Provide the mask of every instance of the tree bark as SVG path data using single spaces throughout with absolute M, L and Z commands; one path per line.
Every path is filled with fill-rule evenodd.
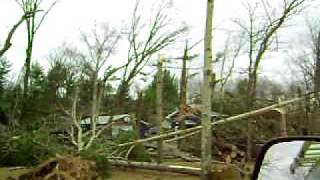
M 184 54 L 182 60 L 182 69 L 181 73 L 180 90 L 180 104 L 182 105 L 186 105 L 187 103 L 187 71 L 186 66 L 188 58 L 188 50 L 187 41 L 186 44 L 184 51 Z
M 316 41 L 315 44 L 315 64 L 314 81 L 314 90 L 315 92 L 319 92 L 320 90 L 320 30 L 317 34 L 315 41 Z M 315 108 L 315 111 L 312 116 L 313 116 L 312 119 L 312 131 L 314 134 L 318 134 L 319 131 L 318 130 L 317 124 L 319 124 L 319 118 L 316 114 L 320 113 L 319 112 L 319 108 Z M 320 103 L 320 98 L 318 94 L 316 97 L 317 106 L 319 107 Z
M 97 111 L 98 101 L 98 81 L 97 77 L 98 75 L 98 71 L 94 71 L 96 72 L 93 72 L 93 76 L 92 81 L 93 79 L 93 84 L 92 88 L 93 88 L 92 92 L 92 96 L 91 113 L 91 134 L 92 132 L 91 138 L 94 138 L 96 135 L 96 123 L 97 115 L 98 109 Z
M 164 58 L 162 57 L 160 57 L 158 64 L 157 82 L 156 91 L 156 105 L 157 121 L 158 131 L 158 135 L 161 135 L 162 131 L 163 110 L 162 96 L 163 88 L 163 68 Z M 158 154 L 157 163 L 161 163 L 163 158 L 163 152 L 162 154 L 163 146 L 163 140 L 161 139 L 158 140 L 158 145 L 157 150 Z
M 254 82 L 256 78 L 252 75 L 249 75 L 247 98 L 247 110 L 250 111 L 253 107 L 255 95 L 255 87 Z M 250 120 L 247 120 L 247 147 L 246 152 L 247 160 L 251 160 L 252 154 L 251 155 L 252 143 L 251 122 Z
M 203 78 L 202 97 L 203 110 L 201 120 L 202 127 L 201 136 L 201 170 L 202 168 L 201 177 L 202 180 L 207 180 L 210 178 L 211 170 L 211 161 L 212 157 L 211 152 L 212 139 L 211 116 L 211 97 L 212 89 L 211 91 L 212 83 L 212 40 L 213 20 L 214 0 L 207 0 L 207 10 L 206 25 L 204 41 L 204 59 Z
M 27 104 L 29 92 L 29 82 L 31 70 L 31 65 L 33 46 L 34 36 L 35 34 L 32 29 L 28 28 L 28 43 L 26 51 L 26 57 L 24 65 L 24 74 L 23 89 L 22 106 L 20 118 L 20 120 L 23 120 L 27 112 L 26 111 L 28 103 Z M 34 26 L 35 25 L 29 22 L 31 20 L 27 20 L 27 27 L 28 27 Z M 33 16 L 32 18 L 34 18 Z
M 315 71 L 314 75 L 315 73 L 314 86 L 314 90 L 315 92 L 319 92 L 320 90 L 320 30 L 316 38 L 315 49 Z M 317 98 L 319 98 L 318 96 Z

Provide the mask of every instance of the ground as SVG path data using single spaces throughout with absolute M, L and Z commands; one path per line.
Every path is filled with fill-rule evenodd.
M 112 175 L 110 179 L 113 180 L 197 180 L 200 178 L 196 176 L 190 176 L 181 174 L 173 173 L 162 172 L 147 170 L 135 170 L 121 169 L 117 169 L 112 171 Z
M 112 176 L 109 178 L 112 180 L 174 180 L 196 180 L 200 179 L 196 176 L 190 176 L 181 174 L 173 173 L 167 173 L 154 171 L 146 170 L 140 170 L 120 169 L 113 169 L 112 172 Z M 24 173 L 28 171 L 24 169 L 10 170 L 7 168 L 0 168 L 0 180 L 5 180 L 10 176 L 14 178 L 15 178 Z
M 11 177 L 15 178 L 29 171 L 28 169 L 12 169 L 4 168 L 0 168 L 0 180 L 5 180 L 9 177 Z
M 108 179 L 115 180 L 197 180 L 200 178 L 197 176 L 187 175 L 176 173 L 162 172 L 149 170 L 133 169 L 118 168 L 114 168 L 113 170 L 112 168 L 112 174 L 110 178 Z M 239 177 L 239 173 L 235 170 L 233 169 L 229 169 L 225 171 L 219 171 L 215 172 L 215 180 L 237 180 L 242 179 Z M 0 180 L 5 180 L 10 176 L 15 178 L 22 174 L 26 173 L 29 169 L 16 169 L 0 168 Z M 184 162 L 179 162 L 171 161 L 170 163 L 168 162 L 165 164 L 185 165 L 189 165 L 192 163 Z M 199 167 L 200 163 L 193 163 L 191 164 L 195 167 Z

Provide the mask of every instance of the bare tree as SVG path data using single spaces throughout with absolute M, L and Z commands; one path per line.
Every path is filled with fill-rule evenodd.
M 95 133 L 93 133 L 83 132 L 83 130 L 80 124 L 81 124 L 82 118 L 81 120 L 82 115 L 78 108 L 79 96 L 80 91 L 78 85 L 75 85 L 75 86 L 72 99 L 72 103 L 71 112 L 67 110 L 62 106 L 59 107 L 64 111 L 64 112 L 67 116 L 67 120 L 71 120 L 70 130 L 68 131 L 70 139 L 71 139 L 71 143 L 77 148 L 78 152 L 89 149 L 96 138 L 100 137 L 101 134 L 106 130 L 110 128 L 111 128 L 113 123 L 110 123 L 99 129 L 95 129 Z
M 92 92 L 91 115 L 91 136 L 89 141 L 86 146 L 86 148 L 91 145 L 93 140 L 97 137 L 96 121 L 100 111 L 100 107 L 101 97 L 103 89 L 103 84 L 116 72 L 121 69 L 121 67 L 117 68 L 112 67 L 111 65 L 106 68 L 104 78 L 102 79 L 102 83 L 99 90 L 99 74 L 106 63 L 109 59 L 111 55 L 115 54 L 116 46 L 120 38 L 120 34 L 114 29 L 107 25 L 106 25 L 99 29 L 95 28 L 90 35 L 82 33 L 82 39 L 85 44 L 87 48 L 87 53 L 84 57 L 86 70 L 89 71 L 89 75 L 92 83 Z
M 320 20 L 318 19 L 314 20 L 307 20 L 308 30 L 309 30 L 309 34 L 311 45 L 313 64 L 313 66 L 311 65 L 308 66 L 311 71 L 310 74 L 314 74 L 314 76 L 312 78 L 314 87 L 314 91 L 316 92 L 320 91 Z
M 295 52 L 291 51 L 289 57 L 291 61 L 290 62 L 289 67 L 296 77 L 298 79 L 296 80 L 301 82 L 305 91 L 308 92 L 312 91 L 312 90 L 314 86 L 315 74 L 315 62 L 312 56 L 312 53 L 303 48 L 301 48 L 301 44 L 299 45 L 300 47 L 299 52 Z
M 284 26 L 285 22 L 301 11 L 302 7 L 306 0 L 283 0 L 281 10 L 280 8 L 280 13 L 275 10 L 275 8 L 270 7 L 270 3 L 265 0 L 261 0 L 261 3 L 258 3 L 253 6 L 249 4 L 248 7 L 248 19 L 249 17 L 248 25 L 244 25 L 242 22 L 237 22 L 240 26 L 246 33 L 248 44 L 248 56 L 249 60 L 248 73 L 247 98 L 247 108 L 250 109 L 254 106 L 255 101 L 256 93 L 257 82 L 259 69 L 261 62 L 264 58 L 265 54 L 270 48 L 274 43 L 278 42 L 277 33 L 280 28 Z M 251 156 L 251 141 L 250 124 L 248 120 L 247 157 L 250 158 Z M 263 10 L 265 19 L 258 18 L 257 13 L 259 8 Z
M 217 65 L 219 62 L 220 68 L 218 84 L 219 82 L 219 89 L 220 97 L 219 95 L 220 101 L 220 106 L 219 110 L 222 114 L 224 106 L 225 91 L 225 87 L 227 83 L 230 79 L 234 71 L 235 63 L 236 60 L 240 54 L 243 47 L 244 39 L 244 33 L 241 32 L 239 35 L 233 35 L 229 32 L 227 39 L 226 39 L 223 51 L 219 54 L 218 52 L 217 55 L 217 59 L 216 57 Z
M 129 48 L 127 57 L 127 61 L 118 91 L 118 106 L 120 109 L 120 111 L 124 111 L 125 103 L 125 97 L 127 92 L 135 77 L 139 75 L 144 74 L 143 69 L 150 61 L 151 58 L 157 53 L 175 42 L 179 36 L 185 32 L 187 28 L 184 26 L 179 27 L 175 29 L 169 29 L 170 20 L 166 14 L 165 16 L 166 9 L 169 8 L 169 3 L 164 3 L 160 6 L 156 12 L 154 17 L 151 18 L 149 26 L 142 22 L 142 16 L 139 12 L 140 1 L 137 0 L 134 8 L 132 20 L 130 28 L 128 34 Z M 147 36 L 143 38 L 143 33 L 140 32 L 147 32 Z
M 70 130 L 68 131 L 72 142 L 77 148 L 80 151 L 88 149 L 92 144 L 106 129 L 111 128 L 112 123 L 111 122 L 105 126 L 100 128 L 96 126 L 101 107 L 101 99 L 104 91 L 105 84 L 112 78 L 115 73 L 124 66 L 114 67 L 110 61 L 110 57 L 115 53 L 120 37 L 120 33 L 106 24 L 101 26 L 97 26 L 89 33 L 82 33 L 81 37 L 85 48 L 82 52 L 75 48 L 66 48 L 62 54 L 64 60 L 73 61 L 77 69 L 69 69 L 66 71 L 74 71 L 73 76 L 74 76 L 73 83 L 71 103 L 72 105 L 69 109 L 60 104 L 60 109 L 67 115 L 67 119 L 71 122 Z M 79 104 L 82 100 L 79 95 L 81 92 L 80 84 L 85 79 L 90 81 L 92 88 L 90 114 L 90 131 L 84 133 L 80 124 L 83 119 L 81 119 L 84 114 L 79 106 Z

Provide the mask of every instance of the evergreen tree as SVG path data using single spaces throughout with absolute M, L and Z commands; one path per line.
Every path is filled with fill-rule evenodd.
M 6 77 L 10 70 L 8 69 L 10 69 L 10 65 L 8 61 L 6 59 L 2 58 L 0 58 L 0 98 L 2 97 L 4 90 L 6 81 Z
M 42 68 L 39 63 L 33 63 L 32 66 L 30 76 L 30 86 L 31 96 L 38 97 L 44 95 L 45 89 L 46 91 L 47 83 L 46 76 Z
M 163 109 L 164 115 L 168 114 L 176 109 L 179 105 L 178 83 L 174 76 L 170 74 L 171 73 L 167 70 L 166 69 L 163 73 L 163 98 L 164 96 L 163 103 Z M 144 93 L 144 104 L 149 110 L 148 114 L 153 115 L 151 114 L 155 114 L 156 106 L 156 75 L 155 75 L 152 82 L 147 88 Z M 148 119 L 148 116 L 143 118 Z
M 8 103 L 5 103 L 4 96 L 5 88 L 5 84 L 7 80 L 6 77 L 9 72 L 10 65 L 8 61 L 6 59 L 2 58 L 0 58 L 0 123 L 4 124 L 8 124 L 9 120 L 7 114 L 5 112 L 5 105 Z
M 28 95 L 25 101 L 26 105 L 20 119 L 22 124 L 21 125 L 31 130 L 32 129 L 36 128 L 43 123 L 40 121 L 50 113 L 50 109 L 53 108 L 51 102 L 48 101 L 47 96 L 47 92 L 48 88 L 47 83 L 47 78 L 42 67 L 41 67 L 39 63 L 35 63 L 31 65 L 30 79 L 29 83 L 30 82 Z

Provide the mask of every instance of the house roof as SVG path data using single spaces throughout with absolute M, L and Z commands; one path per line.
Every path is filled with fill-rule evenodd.
M 107 124 L 111 121 L 118 121 L 122 119 L 126 122 L 130 122 L 131 120 L 130 115 L 128 114 L 122 114 L 120 115 L 115 115 L 111 116 L 103 115 L 98 116 L 97 121 L 97 125 L 102 125 Z M 87 118 L 82 119 L 80 123 L 82 125 L 89 125 L 91 124 L 90 120 L 91 122 L 91 117 L 85 117 Z

